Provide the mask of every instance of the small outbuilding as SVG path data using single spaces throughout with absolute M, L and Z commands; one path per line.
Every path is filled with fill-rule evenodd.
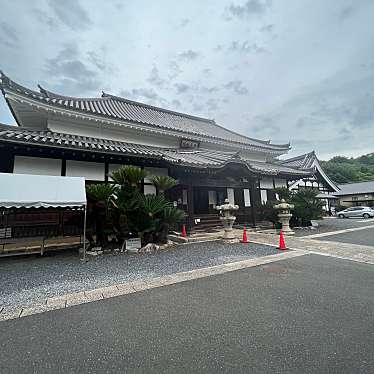
M 85 186 L 85 179 L 81 177 L 66 177 L 54 176 L 0 173 L 0 256 L 31 253 L 43 253 L 46 249 L 46 240 L 55 239 L 54 244 L 58 247 L 58 239 L 75 236 L 79 236 L 79 241 L 83 246 L 83 257 L 85 257 L 86 215 L 87 204 Z M 70 225 L 68 224 L 71 220 L 75 221 Z M 78 220 L 81 225 L 76 225 Z
M 340 205 L 344 207 L 361 206 L 365 206 L 374 207 L 374 179 L 369 181 L 358 182 L 352 183 L 340 184 L 339 187 L 340 190 L 333 194 L 339 198 Z

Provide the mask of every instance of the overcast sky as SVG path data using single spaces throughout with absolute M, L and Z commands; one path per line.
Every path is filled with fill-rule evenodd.
M 102 91 L 175 110 L 215 119 L 217 123 L 252 137 L 271 140 L 275 143 L 292 142 L 291 156 L 315 149 L 322 160 L 337 154 L 355 156 L 374 151 L 374 0 L 368 0 L 184 0 L 105 1 L 85 0 L 13 0 L 1 2 L 0 25 L 0 69 L 19 83 L 35 89 L 38 83 L 47 89 L 66 95 L 83 96 L 100 96 Z M 13 119 L 2 97 L 0 103 L 0 122 L 14 124 Z

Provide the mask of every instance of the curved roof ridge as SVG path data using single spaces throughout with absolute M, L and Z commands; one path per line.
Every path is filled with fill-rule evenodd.
M 286 163 L 288 163 L 289 162 L 298 160 L 307 158 L 309 156 L 316 156 L 315 153 L 314 149 L 313 151 L 290 158 L 281 160 L 279 160 L 281 164 Z
M 227 128 L 223 126 L 218 124 L 214 121 L 214 123 L 216 126 L 221 128 L 233 134 L 241 136 L 249 140 L 258 142 L 262 144 L 269 145 L 276 147 L 284 148 L 285 147 L 290 147 L 290 142 L 285 144 L 275 144 L 270 142 L 272 141 L 268 140 L 263 140 L 255 138 L 252 138 L 248 136 L 242 134 Z
M 39 83 L 38 86 L 40 93 L 49 98 L 54 99 L 52 98 L 59 99 L 69 100 L 92 101 L 105 100 L 105 98 L 101 97 L 93 98 L 92 96 L 91 98 L 83 97 L 68 96 L 55 93 L 49 90 L 44 89 Z
M 118 96 L 107 93 L 103 91 L 102 93 L 102 97 L 109 97 L 115 100 L 117 100 L 131 104 L 167 113 L 198 120 L 202 120 L 210 123 L 235 135 L 240 136 L 249 140 L 257 142 L 261 144 L 271 145 L 277 147 L 283 148 L 286 147 L 290 147 L 290 143 L 284 144 L 275 144 L 265 140 L 261 140 L 256 138 L 252 138 L 232 130 L 218 124 L 214 119 L 210 119 L 203 117 L 175 111 L 163 108 L 158 107 L 140 102 L 132 100 Z
M 57 106 L 61 108 L 71 110 L 83 112 L 104 117 L 110 117 L 118 120 L 128 121 L 171 131 L 176 131 L 181 134 L 181 137 L 191 135 L 200 137 L 199 142 L 205 139 L 218 140 L 224 142 L 231 146 L 238 146 L 253 147 L 256 149 L 278 153 L 284 153 L 288 151 L 290 147 L 289 143 L 285 145 L 271 144 L 270 142 L 252 138 L 246 136 L 235 132 L 217 124 L 214 120 L 173 111 L 129 100 L 103 92 L 102 97 L 94 98 L 78 98 L 59 95 L 45 89 L 39 85 L 40 92 L 31 90 L 10 80 L 2 71 L 1 76 L 0 86 L 4 96 L 6 89 L 13 91 L 37 100 L 46 102 L 49 105 Z M 117 107 L 126 104 L 128 108 Z M 106 104 L 110 103 L 110 109 Z M 94 103 L 94 108 L 90 103 Z M 119 104 L 122 100 L 123 104 Z
M 193 119 L 200 120 L 212 123 L 216 123 L 215 122 L 214 120 L 203 117 L 193 115 L 181 112 L 179 112 L 159 107 L 129 99 L 114 95 L 107 93 L 106 94 L 103 90 L 101 98 L 106 98 L 112 98 L 111 99 L 120 101 L 125 102 L 132 105 L 135 105 L 151 109 L 158 111 L 161 111 L 166 113 L 173 114 L 178 116 L 185 117 Z

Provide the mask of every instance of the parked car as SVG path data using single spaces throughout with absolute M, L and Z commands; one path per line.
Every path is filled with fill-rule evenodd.
M 356 206 L 358 207 L 354 207 L 348 208 L 338 212 L 338 217 L 341 218 L 349 218 L 356 217 L 369 218 L 374 217 L 374 209 L 373 209 L 369 207 L 360 206 Z

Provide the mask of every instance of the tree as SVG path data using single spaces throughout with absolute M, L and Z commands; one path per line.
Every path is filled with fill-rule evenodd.
M 294 206 L 293 214 L 294 214 L 296 220 L 303 226 L 309 225 L 311 220 L 321 219 L 322 217 L 324 203 L 319 199 L 317 198 L 318 192 L 312 189 L 307 188 L 301 189 L 292 195 L 291 202 Z
M 337 183 L 346 183 L 363 181 L 372 180 L 374 179 L 374 153 L 370 153 L 356 158 L 349 158 L 341 156 L 336 156 L 328 161 L 321 161 L 321 165 L 330 178 Z

